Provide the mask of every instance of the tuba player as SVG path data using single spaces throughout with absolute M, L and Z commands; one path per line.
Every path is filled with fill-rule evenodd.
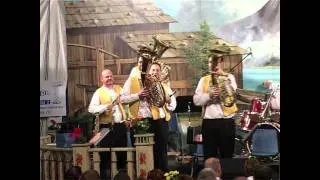
M 170 114 L 176 107 L 176 100 L 170 87 L 166 86 L 165 82 L 161 84 L 165 92 L 166 101 L 163 107 L 157 107 L 147 102 L 147 98 L 150 98 L 150 91 L 147 87 L 143 88 L 141 76 L 131 76 L 125 83 L 123 89 L 123 94 L 120 98 L 123 103 L 128 103 L 130 112 L 131 118 L 146 118 L 149 120 L 151 133 L 154 133 L 155 144 L 153 149 L 154 151 L 154 168 L 160 169 L 163 171 L 168 171 L 168 165 L 167 150 L 169 129 L 168 122 L 171 118 Z M 160 78 L 160 72 L 161 68 L 159 63 L 153 62 L 150 67 L 149 74 L 155 76 L 156 78 Z

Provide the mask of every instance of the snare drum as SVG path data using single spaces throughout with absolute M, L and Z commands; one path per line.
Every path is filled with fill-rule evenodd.
M 257 98 L 253 98 L 255 99 L 252 99 L 251 104 L 251 108 L 250 112 L 254 114 L 255 113 L 261 113 L 263 110 L 263 106 L 261 100 Z
M 280 153 L 280 125 L 276 123 L 258 123 L 252 130 L 246 139 L 246 147 L 248 151 L 252 156 L 267 157 L 275 157 L 279 155 Z

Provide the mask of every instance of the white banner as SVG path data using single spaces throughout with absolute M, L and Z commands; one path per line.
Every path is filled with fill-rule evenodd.
M 49 117 L 62 116 L 66 116 L 66 85 L 67 83 L 63 81 L 42 81 L 40 84 L 40 117 Z

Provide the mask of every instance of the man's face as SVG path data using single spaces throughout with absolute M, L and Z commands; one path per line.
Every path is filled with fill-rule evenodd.
M 220 58 L 216 59 L 218 60 L 213 60 L 213 57 L 209 57 L 208 62 L 208 67 L 210 71 L 213 70 L 211 71 L 216 71 L 222 68 L 222 59 Z
M 140 57 L 138 59 L 138 68 L 141 72 L 142 69 L 142 65 L 143 59 L 144 58 Z
M 264 88 L 269 89 L 272 83 L 272 81 L 268 80 L 266 80 L 266 82 L 265 80 L 263 84 Z
M 106 70 L 102 72 L 102 76 L 101 78 L 104 85 L 107 86 L 113 85 L 113 75 L 111 71 L 110 70 Z
M 150 74 L 157 77 L 158 79 L 160 76 L 160 66 L 157 64 L 152 64 L 150 68 L 149 73 Z

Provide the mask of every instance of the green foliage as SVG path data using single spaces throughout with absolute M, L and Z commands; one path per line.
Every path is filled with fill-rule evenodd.
M 197 83 L 201 77 L 208 73 L 208 57 L 210 53 L 210 38 L 212 35 L 210 32 L 210 28 L 206 21 L 203 21 L 200 25 L 200 35 L 199 39 L 196 39 L 191 45 L 182 48 L 182 53 L 186 58 L 190 65 L 194 67 L 197 71 L 194 73 L 193 80 L 192 78 L 193 83 L 192 83 L 194 87 L 198 84 Z
M 84 112 L 80 113 L 76 113 L 72 116 L 68 117 L 61 125 L 61 126 L 57 131 L 57 133 L 72 133 L 75 127 L 76 128 L 80 127 L 83 131 L 81 133 L 80 137 L 76 137 L 75 142 L 76 143 L 80 144 L 83 143 L 87 143 L 92 136 L 93 132 L 94 125 L 95 121 L 95 115 L 92 114 L 88 112 Z
M 150 125 L 148 119 L 144 119 L 144 120 L 137 121 L 134 127 L 135 134 L 145 134 L 151 132 L 149 131 L 150 129 Z

